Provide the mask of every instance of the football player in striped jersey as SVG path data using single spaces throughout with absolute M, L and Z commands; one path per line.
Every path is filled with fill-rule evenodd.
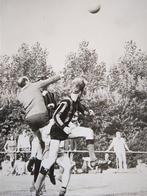
M 49 157 L 48 158 L 43 160 L 42 162 L 41 169 L 36 182 L 35 184 L 36 192 L 36 196 L 38 196 L 41 187 L 46 175 L 48 171 L 54 163 L 56 161 L 59 149 L 60 143 L 60 142 L 65 140 L 68 139 L 80 138 L 81 137 L 86 139 L 87 147 L 92 166 L 96 166 L 98 163 L 98 161 L 95 155 L 94 146 L 94 133 L 92 129 L 83 127 L 77 127 L 70 125 L 70 123 L 76 111 L 81 111 L 80 99 L 84 91 L 85 86 L 85 82 L 83 78 L 77 78 L 73 80 L 72 85 L 72 89 L 71 94 L 69 97 L 62 100 L 56 110 L 53 116 L 54 122 L 54 123 L 51 128 L 50 134 L 51 138 L 49 153 Z M 62 187 L 64 190 L 62 196 L 65 195 L 66 191 L 66 187 Z

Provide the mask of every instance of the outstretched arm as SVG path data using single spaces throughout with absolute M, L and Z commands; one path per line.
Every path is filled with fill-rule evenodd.
M 39 88 L 43 88 L 48 86 L 49 85 L 54 83 L 61 79 L 61 76 L 55 76 L 53 77 L 45 80 L 41 80 L 35 83 Z

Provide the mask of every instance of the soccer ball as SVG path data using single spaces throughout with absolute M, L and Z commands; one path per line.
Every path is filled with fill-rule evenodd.
M 88 7 L 88 9 L 89 13 L 94 14 L 98 13 L 100 11 L 101 7 L 101 6 L 97 0 L 92 0 L 94 1 L 90 1 Z

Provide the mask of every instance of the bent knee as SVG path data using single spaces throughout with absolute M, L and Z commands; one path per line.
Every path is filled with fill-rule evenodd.
M 94 138 L 94 133 L 92 129 L 88 128 L 86 128 L 85 133 L 86 140 L 93 140 Z

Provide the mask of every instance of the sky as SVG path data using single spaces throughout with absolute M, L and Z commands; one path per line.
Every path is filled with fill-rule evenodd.
M 79 43 L 83 40 L 89 41 L 89 47 L 95 49 L 98 54 L 99 61 L 104 61 L 109 66 L 116 62 L 123 53 L 124 49 L 124 45 L 126 41 L 132 40 L 136 42 L 138 47 L 147 53 L 147 0 L 0 0 L 0 55 L 3 54 L 11 55 L 15 54 L 22 43 L 26 43 L 32 45 L 36 42 L 40 43 L 42 47 L 47 49 L 49 53 L 47 61 L 49 65 L 51 64 L 55 71 L 59 71 L 63 68 L 66 56 L 69 52 L 77 50 Z M 99 4 L 101 5 L 101 10 L 96 14 L 91 14 L 87 10 Z

